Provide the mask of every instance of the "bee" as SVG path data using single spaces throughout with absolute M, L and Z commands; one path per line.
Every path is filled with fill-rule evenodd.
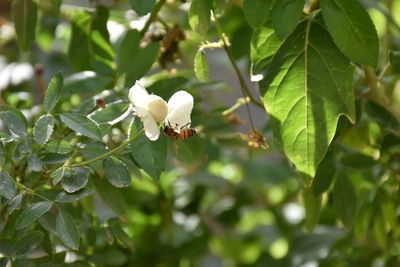
M 164 131 L 165 135 L 169 136 L 171 139 L 176 140 L 187 139 L 197 134 L 197 132 L 195 128 L 190 128 L 186 127 L 191 123 L 188 123 L 188 124 L 181 127 L 179 132 L 176 131 L 176 128 L 170 126 L 165 126 Z

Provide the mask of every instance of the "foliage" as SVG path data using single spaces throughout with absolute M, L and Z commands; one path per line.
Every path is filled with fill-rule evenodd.
M 0 3 L 0 230 L 0 266 L 309 266 L 396 266 L 400 265 L 399 185 L 400 121 L 400 0 L 181 0 L 114 0 L 89 2 L 53 0 L 5 0 Z M 148 91 L 167 100 L 180 89 L 190 93 L 196 98 L 190 127 L 196 127 L 197 135 L 184 140 L 174 140 L 163 134 L 154 142 L 144 135 L 143 125 L 128 99 L 128 92 L 138 79 Z

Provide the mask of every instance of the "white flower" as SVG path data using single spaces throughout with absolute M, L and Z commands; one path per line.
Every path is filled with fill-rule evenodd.
M 168 102 L 168 114 L 165 120 L 165 125 L 173 127 L 175 131 L 179 133 L 182 127 L 189 127 L 191 123 L 190 117 L 193 107 L 194 100 L 192 95 L 185 91 L 178 91 L 172 95 Z
M 136 81 L 135 85 L 129 90 L 129 99 L 135 108 L 136 114 L 142 120 L 144 127 L 146 136 L 152 141 L 157 140 L 160 134 L 160 130 L 158 124 L 163 121 L 166 117 L 168 113 L 168 107 L 165 101 L 161 97 L 152 94 L 148 94 L 147 90 L 141 85 L 139 81 Z

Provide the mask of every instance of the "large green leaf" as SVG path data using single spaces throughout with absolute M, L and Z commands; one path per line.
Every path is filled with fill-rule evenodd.
M 106 179 L 102 179 L 99 177 L 95 177 L 93 180 L 95 187 L 96 191 L 107 206 L 118 215 L 121 216 L 125 216 L 126 214 L 127 205 L 125 200 L 119 189 L 116 188 L 109 183 Z
M 8 129 L 20 137 L 25 137 L 27 133 L 27 123 L 26 119 L 20 110 L 10 106 L 2 105 L 4 106 L 0 106 L 0 120 L 1 118 L 6 125 L 7 125 Z
M 118 51 L 118 67 L 120 74 L 125 74 L 125 85 L 131 87 L 135 82 L 146 74 L 156 59 L 159 49 L 159 43 L 155 42 L 150 44 L 143 48 L 140 47 L 141 36 L 139 32 L 134 30 L 129 30 L 125 35 L 122 40 L 120 47 Z
M 147 13 L 151 12 L 155 5 L 156 0 L 144 0 L 146 1 L 140 0 L 129 0 L 129 2 L 134 10 L 135 10 L 137 14 L 142 16 L 147 14 Z
M 37 14 L 38 8 L 36 2 L 29 0 L 14 0 L 12 4 L 12 15 L 15 27 L 15 31 L 17 36 L 18 43 L 22 50 L 29 50 L 31 45 L 35 40 L 36 26 L 37 18 Z
M 43 239 L 44 235 L 42 232 L 38 231 L 34 231 L 28 233 L 18 240 L 14 247 L 13 252 L 16 257 L 22 257 L 27 253 L 31 251 L 39 246 Z
M 18 230 L 22 229 L 26 227 L 32 223 L 40 217 L 50 209 L 52 205 L 52 203 L 47 201 L 43 201 L 41 202 L 35 203 L 22 212 L 20 216 L 18 217 L 16 221 L 15 228 Z
M 60 117 L 63 123 L 65 123 L 67 127 L 73 130 L 77 133 L 88 137 L 96 140 L 101 141 L 101 135 L 98 126 L 91 120 L 85 116 L 79 113 L 64 113 L 60 115 Z
M 117 187 L 126 187 L 130 185 L 131 180 L 129 171 L 126 166 L 123 162 L 116 158 L 111 156 L 103 160 L 103 168 L 105 176 L 110 183 Z
M 351 121 L 355 121 L 354 98 L 352 83 L 354 69 L 348 60 L 338 51 L 328 33 L 322 25 L 320 20 L 316 21 L 310 19 L 301 23 L 296 29 L 285 41 L 267 68 L 265 78 L 260 84 L 261 93 L 267 110 L 270 116 L 274 135 L 278 143 L 283 149 L 288 158 L 296 165 L 299 171 L 310 177 L 314 176 L 318 165 L 326 153 L 327 149 L 335 134 L 338 119 L 342 115 L 346 115 Z
M 54 128 L 55 122 L 56 122 L 53 116 L 49 114 L 45 114 L 39 118 L 35 124 L 33 132 L 36 142 L 41 145 L 45 144 L 50 138 Z
M 372 21 L 367 12 L 358 0 L 320 0 L 324 20 L 329 31 L 338 48 L 348 57 L 356 63 L 369 65 L 373 67 L 377 67 L 379 52 L 379 44 L 377 32 Z
M 305 2 L 304 0 L 279 0 L 275 1 L 274 5 L 271 11 L 272 23 L 276 32 L 280 39 L 283 39 L 291 33 L 296 27 L 301 17 L 302 12 Z
M 335 208 L 337 215 L 346 227 L 350 228 L 353 224 L 357 208 L 357 196 L 355 191 L 354 186 L 349 177 L 342 172 L 338 176 L 335 183 L 333 191 L 334 203 Z
M 63 89 L 64 83 L 63 75 L 60 72 L 53 76 L 48 86 L 44 100 L 43 104 L 46 111 L 49 112 L 52 110 L 57 103 L 61 95 Z
M 188 15 L 189 20 L 189 24 L 193 30 L 197 31 L 198 32 L 203 36 L 207 33 L 210 22 L 211 14 L 211 10 L 212 4 L 211 0 L 192 0 L 191 3 Z
M 88 182 L 89 172 L 88 168 L 80 167 L 76 167 L 72 168 L 61 168 L 62 171 L 62 180 L 61 184 L 64 190 L 68 192 L 69 193 L 73 193 L 81 189 L 86 186 L 87 182 Z
M 69 213 L 60 208 L 56 219 L 56 225 L 57 233 L 58 235 L 65 245 L 75 250 L 78 250 L 79 248 L 80 239 L 78 230 L 73 219 Z
M 263 24 L 263 23 L 266 19 L 271 8 L 273 1 L 274 0 L 244 0 L 243 5 L 244 16 L 246 20 L 252 27 L 256 28 Z
M 10 200 L 13 198 L 16 192 L 17 186 L 16 188 L 16 184 L 12 177 L 5 171 L 4 170 L 0 170 L 0 195 Z

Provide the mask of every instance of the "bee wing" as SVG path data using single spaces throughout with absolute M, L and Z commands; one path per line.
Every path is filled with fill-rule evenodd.
M 194 100 L 192 95 L 185 91 L 179 91 L 172 95 L 168 102 L 168 114 L 166 120 L 166 125 L 170 124 L 173 127 L 179 129 L 184 126 L 190 126 L 191 121 L 190 117 L 193 107 Z

